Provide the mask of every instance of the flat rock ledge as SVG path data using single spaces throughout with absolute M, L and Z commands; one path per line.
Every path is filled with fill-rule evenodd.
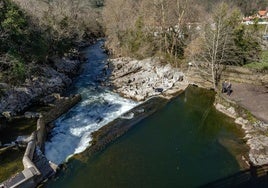
M 142 60 L 136 60 L 129 58 L 119 58 L 115 59 L 109 59 L 109 65 L 112 69 L 110 80 L 111 83 L 114 87 L 114 91 L 118 93 L 124 97 L 132 99 L 138 101 L 143 101 L 153 96 L 161 96 L 169 99 L 183 90 L 187 88 L 188 84 L 189 83 L 185 81 L 183 72 L 176 68 L 175 68 L 168 64 L 161 64 L 159 59 L 155 58 L 150 58 Z
M 247 141 L 246 142 L 249 147 L 249 160 L 255 165 L 263 165 L 268 164 L 268 124 L 265 123 L 260 121 L 255 121 L 254 123 L 242 117 L 237 113 L 235 108 L 229 105 L 225 105 L 218 103 L 213 104 L 215 105 L 216 109 L 231 117 L 235 119 L 235 123 L 240 124 L 245 133 L 245 137 L 243 138 Z

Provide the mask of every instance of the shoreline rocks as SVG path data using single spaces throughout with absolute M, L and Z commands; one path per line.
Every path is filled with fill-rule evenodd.
M 218 96 L 215 101 L 214 105 L 217 110 L 221 112 L 234 119 L 236 124 L 241 125 L 241 129 L 245 132 L 245 136 L 244 138 L 246 142 L 246 143 L 249 147 L 249 153 L 248 155 L 249 159 L 253 164 L 258 166 L 268 164 L 268 139 L 267 135 L 268 129 L 268 124 L 266 124 L 256 119 L 254 121 L 250 121 L 246 114 L 248 113 L 241 107 L 236 105 L 234 102 L 229 101 L 223 97 L 219 98 L 221 96 Z
M 72 78 L 79 72 L 81 62 L 77 60 L 71 60 L 67 58 L 56 58 L 52 60 L 53 64 L 52 66 L 45 65 L 40 68 L 40 75 L 31 77 L 30 79 L 26 79 L 23 85 L 16 87 L 10 87 L 4 91 L 0 100 L 0 116 L 7 118 L 10 118 L 17 115 L 21 113 L 33 104 L 41 102 L 48 101 L 52 102 L 54 100 L 53 97 L 48 98 L 49 95 L 53 95 L 55 93 L 62 93 L 72 84 Z
M 118 58 L 116 59 L 110 59 L 109 65 L 112 69 L 110 80 L 111 83 L 114 87 L 114 91 L 118 93 L 124 97 L 132 99 L 138 101 L 143 101 L 153 96 L 161 95 L 165 97 L 169 97 L 180 90 L 184 90 L 189 84 L 184 80 L 184 74 L 179 69 L 175 68 L 168 64 L 164 65 L 160 63 L 159 59 L 155 58 L 150 58 L 142 60 L 136 60 L 128 58 Z

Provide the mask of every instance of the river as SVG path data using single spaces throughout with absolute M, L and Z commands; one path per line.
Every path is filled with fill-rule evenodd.
M 75 81 L 71 93 L 80 93 L 82 96 L 82 101 L 68 112 L 55 121 L 55 126 L 51 132 L 49 138 L 45 144 L 45 154 L 48 159 L 56 164 L 60 164 L 66 161 L 72 155 L 82 152 L 90 145 L 91 137 L 91 133 L 97 130 L 111 121 L 118 117 L 125 112 L 136 106 L 138 103 L 121 97 L 115 93 L 111 92 L 108 88 L 100 86 L 99 79 L 105 79 L 105 75 L 103 74 L 103 69 L 107 63 L 107 55 L 102 48 L 104 40 L 100 40 L 95 44 L 86 49 L 84 53 L 85 53 L 88 59 L 87 63 L 83 64 L 82 70 L 83 70 L 79 77 Z
M 185 92 L 154 114 L 138 123 L 128 132 L 100 152 L 89 157 L 85 154 L 81 153 L 79 158 L 72 158 L 67 164 L 67 169 L 60 172 L 56 179 L 50 181 L 43 186 L 47 187 L 129 187 L 197 187 L 239 171 L 241 167 L 238 162 L 247 149 L 243 140 L 243 134 L 237 125 L 229 118 L 214 109 L 213 103 L 215 94 L 211 91 L 190 86 Z M 70 155 L 84 151 L 89 145 L 91 139 L 90 134 L 138 104 L 132 101 L 123 98 L 103 87 L 99 86 L 96 77 L 105 65 L 107 57 L 100 47 L 104 41 L 100 41 L 86 50 L 90 61 L 83 66 L 84 71 L 76 81 L 73 92 L 82 94 L 83 98 L 82 102 L 56 121 L 56 126 L 51 133 L 45 147 L 46 157 L 57 164 L 63 163 Z

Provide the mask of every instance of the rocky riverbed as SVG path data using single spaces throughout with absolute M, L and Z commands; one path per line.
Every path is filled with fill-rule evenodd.
M 184 73 L 178 69 L 173 67 L 168 64 L 161 64 L 159 59 L 155 58 L 150 58 L 142 60 L 136 60 L 129 58 L 119 58 L 115 59 L 111 59 L 108 67 L 112 67 L 112 71 L 110 79 L 115 91 L 116 92 L 127 98 L 130 98 L 139 101 L 143 101 L 153 96 L 160 95 L 169 98 L 171 97 L 179 91 L 184 90 L 188 85 L 184 78 Z

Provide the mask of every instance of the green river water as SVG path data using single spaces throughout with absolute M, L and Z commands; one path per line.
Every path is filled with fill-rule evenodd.
M 100 152 L 91 157 L 83 156 L 83 160 L 73 159 L 69 161 L 66 169 L 61 172 L 56 179 L 50 181 L 43 186 L 48 187 L 77 187 L 109 188 L 164 187 L 197 187 L 224 177 L 237 172 L 242 169 L 238 161 L 241 160 L 241 156 L 247 152 L 247 148 L 243 140 L 243 134 L 234 121 L 216 110 L 213 105 L 214 97 L 214 92 L 194 87 L 189 87 L 187 90 L 156 113 L 140 122 L 128 132 Z

